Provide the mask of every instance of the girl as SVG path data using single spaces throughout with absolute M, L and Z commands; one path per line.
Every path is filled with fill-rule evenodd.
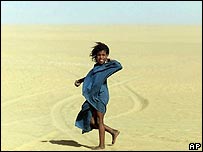
M 92 57 L 92 60 L 96 62 L 96 63 L 93 68 L 89 72 L 86 77 L 83 78 L 75 81 L 75 86 L 78 87 L 83 81 L 82 93 L 86 100 L 83 104 L 81 110 L 78 115 L 76 119 L 75 125 L 80 128 L 82 129 L 82 133 L 88 132 L 92 130 L 93 129 L 98 129 L 99 131 L 99 145 L 93 149 L 104 149 L 105 147 L 105 131 L 106 131 L 112 135 L 112 144 L 114 144 L 116 140 L 116 138 L 119 134 L 120 132 L 119 131 L 108 126 L 104 124 L 103 119 L 104 119 L 104 115 L 106 112 L 106 108 L 109 98 L 109 94 L 107 84 L 107 78 L 114 73 L 122 69 L 122 68 L 121 64 L 117 61 L 115 60 L 111 60 L 107 58 L 109 54 L 109 50 L 108 46 L 103 43 L 99 42 L 96 42 L 97 45 L 93 47 L 93 51 L 92 49 L 90 56 Z

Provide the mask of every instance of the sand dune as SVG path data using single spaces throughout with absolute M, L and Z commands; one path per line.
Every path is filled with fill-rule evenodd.
M 118 137 L 115 145 L 111 146 L 111 136 L 106 132 L 106 150 L 114 151 L 127 150 L 188 150 L 189 143 L 202 143 L 202 34 L 202 26 L 152 26 L 136 25 L 92 26 L 70 25 L 53 26 L 47 25 L 25 25 L 17 26 L 5 25 L 1 27 L 2 32 L 1 73 L 1 94 L 1 150 L 40 150 L 45 151 L 49 150 L 60 151 L 87 151 L 98 144 L 98 131 L 94 130 L 86 134 L 81 134 L 81 130 L 74 126 L 75 120 L 83 102 L 84 98 L 81 93 L 81 87 L 77 88 L 73 85 L 74 81 L 79 78 L 84 77 L 94 64 L 88 56 L 95 41 L 101 41 L 107 44 L 110 48 L 110 57 L 119 60 L 123 66 L 123 69 L 108 79 L 110 95 L 110 99 L 105 117 L 105 123 L 110 126 L 117 129 L 121 132 Z

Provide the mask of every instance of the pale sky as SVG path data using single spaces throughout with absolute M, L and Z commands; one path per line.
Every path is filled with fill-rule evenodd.
M 202 25 L 202 1 L 26 1 L 1 1 L 1 24 L 185 24 L 195 24 Z

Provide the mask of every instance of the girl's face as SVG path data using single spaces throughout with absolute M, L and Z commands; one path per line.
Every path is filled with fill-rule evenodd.
M 108 55 L 108 53 L 107 55 L 105 50 L 101 50 L 103 51 L 99 51 L 97 54 L 96 58 L 96 62 L 100 64 L 104 64 L 107 59 Z

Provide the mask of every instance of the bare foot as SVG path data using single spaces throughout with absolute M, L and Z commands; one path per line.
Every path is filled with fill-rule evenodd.
M 92 148 L 92 150 L 100 150 L 105 149 L 104 145 L 103 147 L 99 146 L 95 146 L 97 147 Z
M 121 131 L 115 130 L 114 129 L 114 133 L 112 135 L 112 144 L 115 144 L 116 139 L 120 132 Z

